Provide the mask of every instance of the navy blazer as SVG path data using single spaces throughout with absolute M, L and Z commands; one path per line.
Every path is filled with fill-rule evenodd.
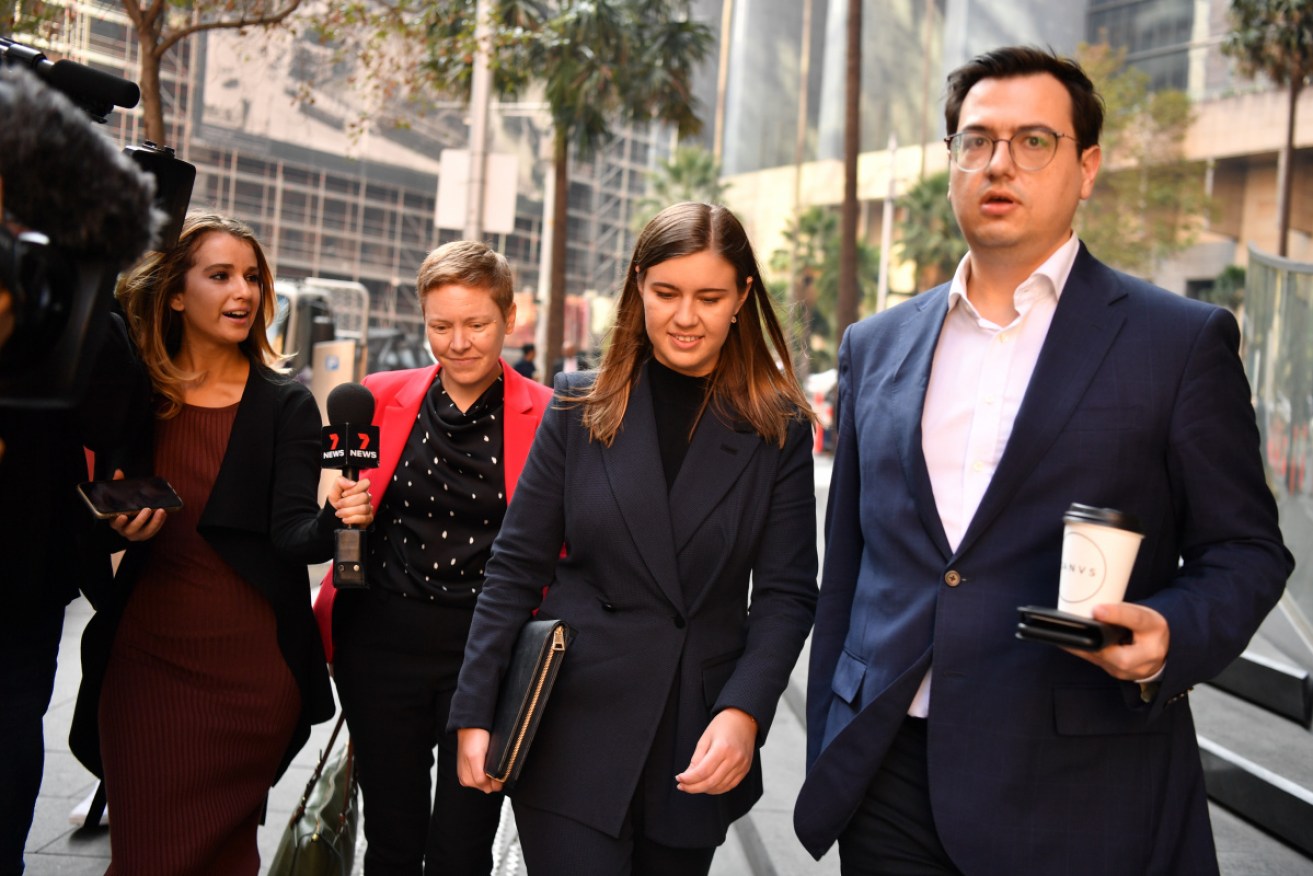
M 956 551 L 949 550 L 922 451 L 921 417 L 928 379 L 948 300 L 947 285 L 851 327 L 840 350 L 840 427 L 828 510 L 825 567 L 812 647 L 808 695 L 808 776 L 797 801 L 794 828 L 817 858 L 833 843 L 857 807 L 927 669 L 933 664 L 928 745 L 930 791 L 936 827 L 956 866 L 970 874 L 1216 873 L 1202 773 L 1186 692 L 1235 660 L 1280 595 L 1294 562 L 1282 544 L 1273 497 L 1265 483 L 1249 387 L 1237 354 L 1238 330 L 1232 315 L 1221 309 L 1168 293 L 1100 264 L 1081 246 L 998 468 Z M 1056 605 L 1063 513 L 1073 501 L 1136 514 L 1147 530 L 1125 598 L 1160 611 L 1170 625 L 1170 648 L 1160 691 L 1146 704 L 1138 689 L 1055 647 L 1015 639 L 1018 605 Z
M 728 707 L 740 708 L 758 720 L 758 745 L 764 742 L 780 697 L 812 621 L 816 596 L 815 500 L 810 431 L 804 419 L 792 424 L 782 449 L 744 427 L 726 424 L 708 412 L 699 424 L 673 486 L 667 492 L 650 389 L 641 376 L 631 395 L 622 427 L 610 448 L 590 439 L 577 406 L 552 405 L 544 416 L 488 565 L 448 726 L 490 728 L 499 686 L 517 632 L 542 597 L 539 616 L 564 619 L 576 632 L 513 797 L 532 806 L 567 816 L 614 836 L 641 786 L 648 837 L 676 847 L 712 846 L 723 842 L 729 823 L 746 812 L 762 793 L 759 757 L 738 788 L 717 797 L 678 792 L 674 776 L 686 768 L 711 716 Z M 574 393 L 586 386 L 592 374 L 562 374 L 555 379 L 558 392 Z
M 335 711 L 320 639 L 311 609 L 307 565 L 332 557 L 333 533 L 339 524 L 331 506 L 317 504 L 320 469 L 320 417 L 316 402 L 307 387 L 265 368 L 252 365 L 230 434 L 228 445 L 197 529 L 223 559 L 269 601 L 274 612 L 280 649 L 301 694 L 301 712 L 296 731 L 277 772 L 280 776 L 308 738 L 310 725 L 330 719 Z M 82 643 L 83 676 L 70 733 L 71 750 L 90 771 L 101 776 L 98 717 L 100 692 L 117 625 L 152 544 L 148 541 L 129 545 L 114 580 L 84 632 Z M 130 473 L 148 473 L 151 469 L 154 418 L 142 426 L 145 437 L 137 443 Z

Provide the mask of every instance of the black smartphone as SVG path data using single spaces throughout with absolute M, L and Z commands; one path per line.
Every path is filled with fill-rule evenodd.
M 1034 606 L 1023 606 L 1018 608 L 1020 618 L 1015 632 L 1018 638 L 1049 643 L 1076 649 L 1094 651 L 1113 644 L 1129 644 L 1134 637 L 1129 629 L 1118 625 L 1104 623 L 1088 618 L 1054 609 Z
M 169 513 L 183 508 L 182 500 L 166 479 L 158 476 L 84 482 L 76 487 L 96 518 L 105 519 L 121 515 L 133 515 L 145 508 L 163 509 Z

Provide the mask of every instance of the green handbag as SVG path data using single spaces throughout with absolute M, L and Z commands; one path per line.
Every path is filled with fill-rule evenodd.
M 358 815 L 353 749 L 350 741 L 330 760 L 330 755 L 345 716 L 339 719 L 281 839 L 269 868 L 269 876 L 349 876 L 354 862 Z

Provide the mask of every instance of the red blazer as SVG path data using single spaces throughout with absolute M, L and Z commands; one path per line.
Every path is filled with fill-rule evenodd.
M 376 373 L 366 376 L 362 383 L 372 391 L 376 401 L 373 422 L 380 430 L 380 467 L 362 472 L 361 477 L 370 479 L 374 511 L 378 510 L 417 417 L 421 404 L 439 371 L 438 364 L 425 368 Z M 537 429 L 552 396 L 550 388 L 520 375 L 502 359 L 504 382 L 504 458 L 507 501 L 510 502 Z M 336 593 L 331 568 L 324 578 L 314 604 L 314 612 L 323 642 L 326 659 L 331 663 L 333 659 L 332 632 L 332 611 Z

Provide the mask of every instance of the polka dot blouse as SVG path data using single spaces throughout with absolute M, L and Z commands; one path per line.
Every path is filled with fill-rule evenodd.
M 423 404 L 376 515 L 375 528 L 369 539 L 371 585 L 426 601 L 472 606 L 482 585 L 485 564 L 507 508 L 503 454 L 503 382 L 500 377 L 465 411 L 461 412 L 442 387 L 440 380 L 434 382 Z

